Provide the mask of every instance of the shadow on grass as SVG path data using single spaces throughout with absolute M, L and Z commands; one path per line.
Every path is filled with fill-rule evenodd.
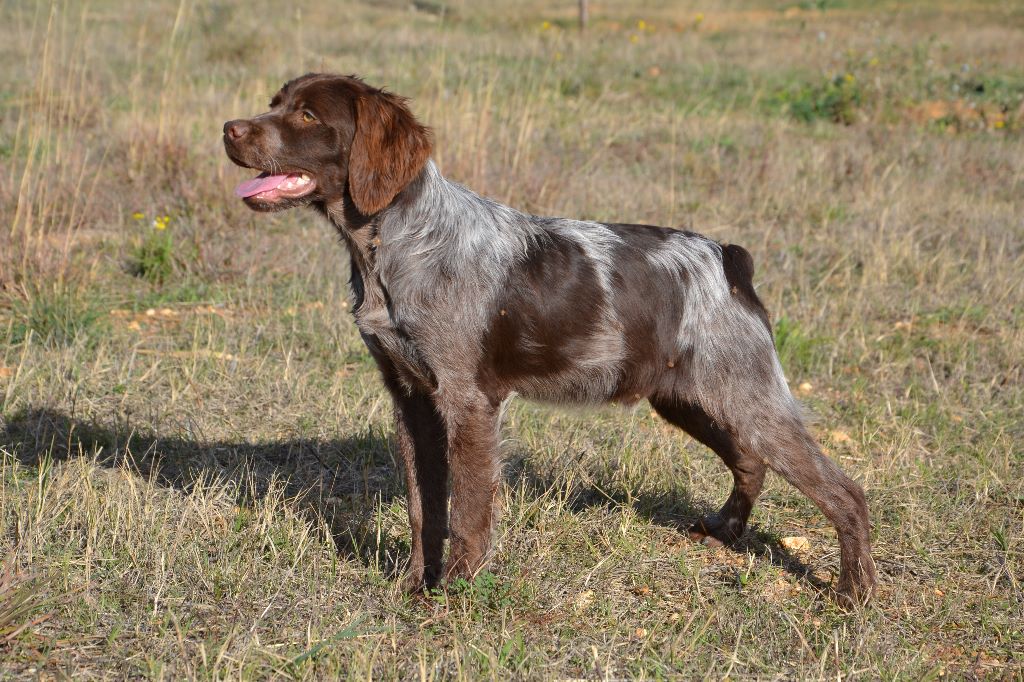
M 573 485 L 566 507 L 577 513 L 593 508 L 614 506 L 631 507 L 642 517 L 657 525 L 672 528 L 687 538 L 689 530 L 701 518 L 717 510 L 694 499 L 690 490 L 680 488 L 670 491 L 645 491 L 638 494 L 620 490 L 612 490 L 602 487 L 599 481 L 591 480 L 586 483 Z M 812 569 L 780 544 L 776 537 L 754 526 L 749 526 L 743 535 L 725 548 L 739 555 L 752 554 L 766 560 L 805 582 L 821 593 L 830 595 L 834 593 L 833 587 L 813 574 Z M 564 472 L 575 466 L 573 462 L 559 462 L 541 471 L 534 467 L 524 452 L 512 460 L 510 468 L 512 481 L 523 483 L 538 496 L 554 489 L 565 488 Z
M 340 556 L 376 567 L 390 580 L 400 576 L 408 557 L 408 546 L 380 535 L 374 519 L 378 506 L 389 505 L 403 490 L 389 437 L 374 432 L 331 440 L 297 439 L 260 443 L 243 440 L 223 441 L 154 436 L 128 424 L 112 426 L 83 421 L 45 407 L 12 415 L 0 432 L 0 442 L 25 465 L 36 468 L 46 459 L 57 462 L 80 456 L 95 457 L 102 467 L 127 467 L 158 484 L 188 492 L 199 483 L 229 484 L 235 489 L 239 505 L 255 505 L 267 495 L 276 480 L 283 484 L 283 491 L 312 523 L 326 522 Z M 674 528 L 683 535 L 698 518 L 711 510 L 695 503 L 689 490 L 636 494 L 602 489 L 597 480 L 574 487 L 567 506 L 577 513 L 594 507 L 630 506 L 653 523 Z M 830 592 L 829 586 L 815 576 L 807 566 L 766 533 L 751 527 L 730 549 L 738 554 L 753 553 L 803 580 L 822 592 Z M 519 452 L 506 469 L 511 485 L 523 484 L 538 495 L 565 484 L 561 475 L 571 463 L 541 471 L 533 467 L 529 457 Z
M 245 440 L 216 441 L 152 435 L 131 424 L 110 425 L 81 420 L 51 409 L 31 409 L 11 416 L 0 431 L 0 442 L 26 466 L 37 467 L 46 460 L 58 462 L 75 457 L 94 457 L 102 467 L 126 467 L 157 484 L 188 492 L 198 485 L 213 483 L 230 486 L 239 506 L 255 506 L 275 488 L 294 501 L 297 509 L 315 525 L 326 522 L 340 556 L 378 567 L 388 578 L 399 575 L 407 558 L 409 546 L 394 542 L 376 531 L 375 510 L 390 503 L 401 491 L 388 439 L 381 434 L 368 433 L 330 440 L 300 439 L 253 443 Z

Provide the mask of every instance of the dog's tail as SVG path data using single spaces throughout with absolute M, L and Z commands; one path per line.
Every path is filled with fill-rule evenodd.
M 771 332 L 770 320 L 767 310 L 757 295 L 753 286 L 754 262 L 750 253 L 741 246 L 733 244 L 722 244 L 722 266 L 731 294 L 759 318 Z

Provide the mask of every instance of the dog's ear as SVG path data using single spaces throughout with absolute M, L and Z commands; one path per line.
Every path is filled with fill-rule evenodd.
M 430 131 L 419 123 L 405 105 L 405 100 L 388 92 L 361 93 L 356 100 L 356 129 L 349 159 L 349 190 L 356 207 L 363 215 L 372 215 L 385 208 L 404 187 L 415 178 L 429 158 L 432 148 Z

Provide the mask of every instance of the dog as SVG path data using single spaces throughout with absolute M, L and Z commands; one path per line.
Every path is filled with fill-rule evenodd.
M 240 184 L 235 192 L 252 210 L 268 212 L 309 205 L 325 216 L 341 235 L 351 257 L 351 312 L 393 400 L 398 447 L 404 464 L 412 538 L 405 588 L 413 592 L 457 577 L 472 578 L 487 562 L 500 485 L 499 424 L 504 405 L 511 396 L 562 404 L 634 403 L 646 399 L 659 415 L 717 453 L 734 476 L 734 487 L 720 511 L 698 521 L 688 532 L 693 539 L 711 544 L 734 542 L 743 532 L 768 468 L 780 474 L 814 502 L 837 529 L 842 561 L 836 591 L 852 603 L 867 600 L 877 581 L 870 548 L 868 508 L 862 489 L 827 458 L 807 431 L 776 354 L 768 314 L 753 288 L 753 261 L 746 249 L 670 228 L 532 216 L 497 203 L 443 177 L 431 159 L 432 135 L 411 113 L 404 98 L 370 86 L 355 76 L 308 74 L 284 84 L 264 114 L 223 124 L 223 141 L 230 161 L 261 174 Z

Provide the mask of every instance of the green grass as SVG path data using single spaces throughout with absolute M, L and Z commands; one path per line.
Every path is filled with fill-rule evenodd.
M 66 345 L 79 341 L 89 344 L 95 344 L 98 335 L 106 329 L 108 321 L 101 307 L 101 301 L 87 295 L 81 290 L 57 283 L 50 287 L 36 289 L 21 298 L 13 300 L 11 312 L 7 326 L 7 341 L 14 345 L 30 343 L 33 339 L 49 347 Z
M 130 265 L 130 269 L 133 274 L 158 284 L 165 282 L 174 273 L 176 262 L 174 233 L 168 226 L 171 220 L 170 216 L 165 215 L 155 217 L 150 228 L 146 230 L 146 234 L 142 237 L 141 242 L 134 250 Z M 141 213 L 137 213 L 132 216 L 139 222 L 145 222 L 146 216 Z
M 1024 50 L 1024 13 L 1010 3 L 754 2 L 599 5 L 583 37 L 575 29 L 573 6 L 537 2 L 304 5 L 100 1 L 87 4 L 10 2 L 0 10 L 0 62 L 9 78 L 0 98 L 0 549 L 0 677 L 513 679 L 565 678 L 1021 678 L 1024 653 L 1022 594 L 1024 387 L 1024 140 L 1020 56 Z M 222 121 L 260 111 L 283 80 L 311 69 L 358 73 L 405 96 L 436 136 L 436 159 L 446 174 L 502 201 L 536 213 L 673 225 L 746 246 L 755 257 L 757 291 L 772 313 L 780 358 L 822 444 L 868 493 L 881 586 L 873 604 L 848 614 L 824 596 L 839 567 L 834 530 L 806 498 L 772 477 L 745 536 L 730 549 L 688 543 L 680 529 L 723 502 L 731 481 L 714 455 L 659 420 L 647 407 L 568 410 L 515 402 L 505 420 L 503 514 L 489 571 L 443 591 L 408 597 L 398 587 L 411 544 L 386 392 L 347 309 L 347 260 L 336 234 L 310 212 L 255 215 L 231 195 L 243 173 L 224 157 L 219 138 Z M 790 536 L 807 538 L 809 549 L 786 549 Z

